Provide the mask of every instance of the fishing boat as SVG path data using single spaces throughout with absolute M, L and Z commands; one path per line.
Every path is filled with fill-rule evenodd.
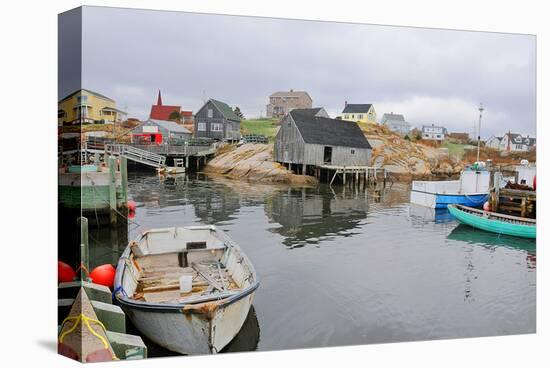
M 449 205 L 448 208 L 451 214 L 460 222 L 476 228 L 495 233 L 508 235 L 525 238 L 536 238 L 536 219 L 526 218 L 487 211 L 461 205 Z
M 206 354 L 219 352 L 237 335 L 248 315 L 259 282 L 253 265 L 239 246 L 222 231 L 214 226 L 190 226 L 155 229 L 144 232 L 125 249 L 118 263 L 115 279 L 115 296 L 121 306 L 137 329 L 153 342 L 169 350 L 183 354 Z
M 470 168 L 463 170 L 459 180 L 437 181 L 412 181 L 411 194 L 410 203 L 435 209 L 446 209 L 448 205 L 455 204 L 465 205 L 471 207 L 480 207 L 487 201 L 490 184 L 490 172 L 477 163 Z

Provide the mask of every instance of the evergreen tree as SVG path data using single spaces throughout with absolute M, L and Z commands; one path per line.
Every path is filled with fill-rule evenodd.
M 244 116 L 241 111 L 239 107 L 237 105 L 234 109 L 234 113 L 240 118 L 244 120 Z

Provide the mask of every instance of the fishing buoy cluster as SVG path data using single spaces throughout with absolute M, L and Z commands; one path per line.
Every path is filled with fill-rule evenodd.
M 111 264 L 105 264 L 97 267 L 92 270 L 88 275 L 92 282 L 97 284 L 106 286 L 110 288 L 113 287 L 116 270 Z M 75 280 L 77 275 L 76 271 L 69 265 L 61 261 L 58 261 L 58 282 L 70 282 Z

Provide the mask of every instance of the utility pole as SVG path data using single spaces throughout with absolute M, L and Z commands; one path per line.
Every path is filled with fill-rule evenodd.
M 478 132 L 478 136 L 477 153 L 477 160 L 475 161 L 479 162 L 480 158 L 480 133 L 481 127 L 482 113 L 484 110 L 483 104 L 481 102 L 478 108 L 479 112 Z

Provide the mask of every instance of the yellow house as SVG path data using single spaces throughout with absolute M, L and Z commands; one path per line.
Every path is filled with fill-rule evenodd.
M 58 125 L 92 123 L 110 123 L 119 122 L 125 119 L 126 113 L 116 108 L 116 102 L 112 99 L 98 93 L 86 89 L 82 89 L 74 92 L 64 98 L 58 102 Z
M 342 120 L 352 121 L 360 123 L 369 123 L 376 124 L 376 113 L 374 108 L 372 104 L 348 104 L 346 101 L 344 110 L 342 112 Z

